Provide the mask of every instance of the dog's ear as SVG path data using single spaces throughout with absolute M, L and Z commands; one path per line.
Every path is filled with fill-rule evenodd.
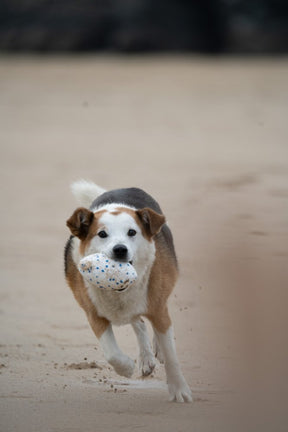
M 77 208 L 69 219 L 67 220 L 66 224 L 69 228 L 72 234 L 76 236 L 80 239 L 83 240 L 87 237 L 89 229 L 94 217 L 94 213 L 87 209 L 80 207 L 82 208 Z
M 164 215 L 158 213 L 149 208 L 144 208 L 135 212 L 138 216 L 143 226 L 145 231 L 149 237 L 152 237 L 158 233 L 165 222 L 165 218 Z

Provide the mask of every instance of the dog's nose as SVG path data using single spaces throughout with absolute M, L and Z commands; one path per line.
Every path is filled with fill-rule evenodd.
M 127 256 L 128 250 L 126 246 L 122 244 L 118 244 L 114 246 L 113 251 L 115 258 L 120 259 L 125 259 Z

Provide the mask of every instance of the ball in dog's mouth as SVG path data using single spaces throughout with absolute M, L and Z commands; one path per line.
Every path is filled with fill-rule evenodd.
M 125 262 L 112 260 L 102 253 L 95 253 L 97 254 L 92 254 L 81 259 L 78 266 L 79 271 L 86 281 L 100 289 L 105 290 L 109 290 L 119 292 L 123 292 L 134 285 L 137 279 L 137 273 L 133 265 L 133 261 Z

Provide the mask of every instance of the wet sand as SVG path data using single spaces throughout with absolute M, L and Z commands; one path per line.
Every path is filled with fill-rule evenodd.
M 0 374 L 0 430 L 4 432 L 55 432 L 136 431 L 187 431 L 287 430 L 286 404 L 287 357 L 288 157 L 288 130 L 287 113 L 288 91 L 288 62 L 284 59 L 241 60 L 186 58 L 81 57 L 75 58 L 25 58 L 1 57 L 0 62 L 1 209 Z M 137 186 L 152 194 L 160 203 L 174 234 L 181 272 L 179 281 L 169 303 L 175 330 L 177 350 L 184 374 L 194 394 L 194 404 L 169 404 L 163 367 L 158 364 L 152 377 L 142 380 L 137 371 L 130 381 L 117 376 L 107 364 L 83 313 L 66 285 L 63 274 L 63 246 L 69 234 L 65 222 L 76 206 L 68 185 L 77 178 L 87 178 L 106 188 Z M 115 328 L 121 348 L 136 360 L 138 355 L 136 339 L 130 327 Z

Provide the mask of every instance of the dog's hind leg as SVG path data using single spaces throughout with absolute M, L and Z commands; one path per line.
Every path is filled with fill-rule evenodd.
M 153 344 L 153 351 L 155 356 L 159 362 L 160 364 L 164 364 L 164 357 L 162 352 L 161 349 L 158 336 L 154 329 Z
M 155 367 L 156 363 L 155 362 L 155 358 L 152 351 L 146 326 L 143 320 L 140 318 L 135 320 L 131 323 L 136 335 L 138 341 L 139 347 L 139 369 L 142 375 L 142 376 L 146 376 L 150 375 L 153 371 Z

